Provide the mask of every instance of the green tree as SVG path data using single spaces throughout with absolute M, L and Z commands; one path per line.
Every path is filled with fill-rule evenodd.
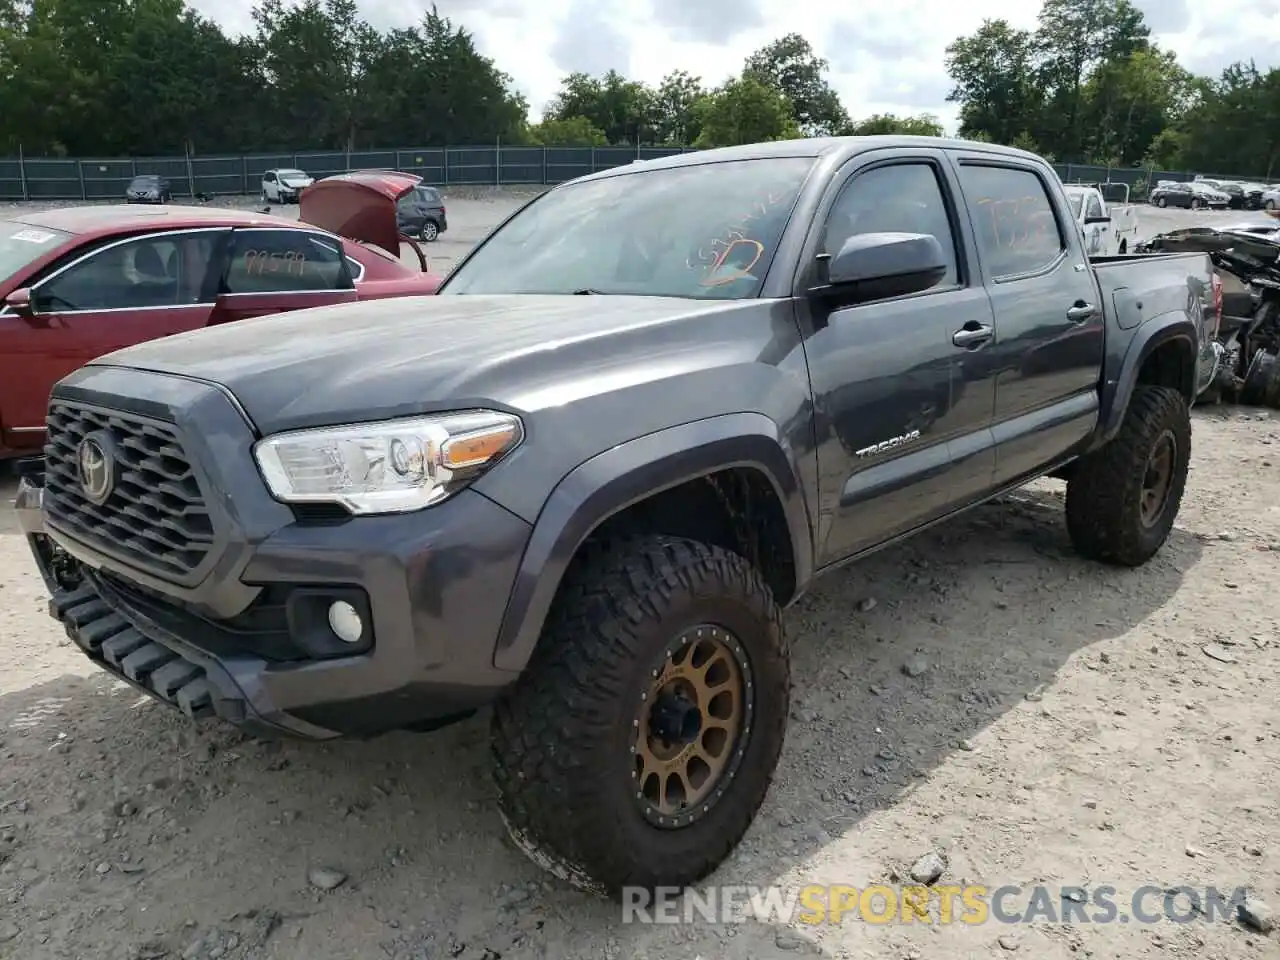
M 699 101 L 697 110 L 700 133 L 694 145 L 702 148 L 789 139 L 801 136 L 801 131 L 794 118 L 792 105 L 786 97 L 773 88 L 750 76 L 745 76 L 731 80 Z
M 532 143 L 547 146 L 604 146 L 609 143 L 606 134 L 585 117 L 571 117 L 563 119 L 548 118 L 529 129 Z
M 826 79 L 828 62 L 815 54 L 808 40 L 798 33 L 790 33 L 752 53 L 745 62 L 743 75 L 773 89 L 787 98 L 792 105 L 793 117 L 805 136 L 831 135 L 848 126 L 848 116 L 837 95 Z
M 1280 176 L 1280 67 L 1262 72 L 1252 62 L 1232 64 L 1216 81 L 1206 81 L 1196 85 L 1198 96 L 1167 143 L 1177 142 L 1177 162 L 1186 168 L 1205 172 L 1273 179 Z
M 863 120 L 852 123 L 847 129 L 847 134 L 858 136 L 897 134 L 939 137 L 944 136 L 944 129 L 936 117 L 930 114 L 900 117 L 893 114 L 875 114 Z
M 1115 166 L 1129 166 L 1139 164 L 1158 137 L 1180 119 L 1191 100 L 1192 76 L 1177 63 L 1172 53 L 1152 47 L 1101 63 L 1088 78 L 1083 91 L 1082 115 L 1084 119 L 1084 129 L 1091 132 L 1085 139 L 1083 158 Z
M 971 139 L 980 134 L 997 143 L 1011 143 L 1016 136 L 1039 123 L 1042 95 L 1035 76 L 1035 56 L 1031 33 L 1013 27 L 1004 19 L 988 19 L 972 36 L 959 38 L 947 47 L 945 64 L 954 85 L 947 99 L 960 105 L 960 134 Z
M 316 149 L 351 149 L 356 143 L 357 127 L 368 92 L 365 77 L 369 61 L 375 54 L 379 37 L 369 24 L 358 17 L 355 0 L 305 0 L 285 6 L 284 0 L 263 0 L 252 13 L 257 27 L 257 42 L 263 56 L 263 68 L 269 82 L 268 107 L 279 119 L 287 138 L 282 147 L 295 139 L 287 134 L 308 130 Z
M 700 78 L 683 71 L 674 71 L 663 78 L 652 97 L 652 119 L 654 138 L 656 144 L 686 146 L 693 144 L 700 133 L 697 116 L 697 104 L 707 94 Z
M 561 89 L 546 110 L 546 118 L 560 120 L 584 116 L 596 127 L 604 132 L 609 142 L 615 144 L 629 144 L 653 142 L 653 94 L 644 84 L 627 79 L 615 70 L 611 70 L 599 79 L 580 72 L 569 74 L 562 82 Z
M 1149 47 L 1149 29 L 1144 23 L 1142 13 L 1127 0 L 1045 0 L 1039 15 L 1039 26 L 1034 38 L 1034 47 L 1040 58 L 1038 77 L 1046 98 L 1037 139 L 1067 156 L 1081 157 L 1087 144 L 1084 129 L 1084 87 L 1089 73 L 1102 64 L 1128 57 Z

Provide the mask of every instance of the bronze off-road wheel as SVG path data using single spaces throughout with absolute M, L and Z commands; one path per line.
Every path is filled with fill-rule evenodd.
M 495 707 L 492 735 L 494 766 L 503 816 L 513 840 L 536 863 L 581 888 L 617 898 L 625 887 L 689 886 L 707 876 L 733 851 L 763 802 L 782 748 L 789 706 L 789 663 L 778 606 L 758 573 L 744 558 L 715 547 L 672 537 L 641 537 L 590 547 L 571 565 L 532 663 L 511 694 Z
M 1191 427 L 1188 403 L 1176 389 L 1139 384 L 1130 399 L 1119 433 L 1108 444 L 1078 460 L 1067 486 L 1066 513 L 1068 532 L 1077 551 L 1090 559 L 1132 567 L 1146 563 L 1167 541 L 1177 516 L 1188 475 L 1191 447 Z

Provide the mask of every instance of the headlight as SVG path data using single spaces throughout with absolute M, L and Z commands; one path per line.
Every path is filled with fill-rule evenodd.
M 520 444 L 524 436 L 521 420 L 513 415 L 489 410 L 472 410 L 434 416 L 286 432 L 263 439 L 254 446 L 253 454 L 268 488 L 276 499 L 288 503 L 334 503 L 357 515 L 400 513 L 423 509 L 453 494 Z

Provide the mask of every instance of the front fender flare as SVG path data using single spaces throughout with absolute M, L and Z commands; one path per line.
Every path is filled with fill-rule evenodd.
M 723 469 L 752 466 L 767 476 L 782 503 L 791 538 L 798 588 L 810 579 L 813 567 L 812 531 L 799 471 L 791 451 L 783 444 L 778 425 L 760 413 L 736 413 L 704 419 L 668 428 L 619 445 L 582 463 L 560 480 L 540 512 L 517 573 L 495 649 L 494 665 L 503 670 L 522 671 L 532 654 L 565 571 L 581 544 L 603 521 L 644 498 L 684 482 Z
M 1156 350 L 1174 341 L 1184 342 L 1189 356 L 1192 372 L 1188 382 L 1179 388 L 1190 404 L 1195 399 L 1198 329 L 1193 319 L 1183 312 L 1173 312 L 1151 319 L 1136 329 L 1114 375 L 1104 381 L 1101 399 L 1101 428 L 1094 448 L 1110 441 L 1119 432 L 1143 364 Z

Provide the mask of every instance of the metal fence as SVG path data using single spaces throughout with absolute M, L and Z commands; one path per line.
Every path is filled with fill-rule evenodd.
M 262 172 L 274 168 L 298 168 L 317 178 L 358 169 L 390 169 L 415 173 L 433 185 L 532 185 L 553 184 L 634 161 L 688 152 L 694 148 L 624 147 L 540 147 L 471 146 L 465 147 L 406 148 L 352 152 L 311 152 L 222 156 L 110 158 L 0 158 L 0 200 L 98 200 L 122 198 L 128 182 L 139 174 L 157 174 L 169 179 L 174 196 L 217 195 L 253 195 L 260 192 Z M 1057 163 L 1056 168 L 1064 182 L 1126 182 L 1137 197 L 1158 180 L 1191 180 L 1194 173 Z

